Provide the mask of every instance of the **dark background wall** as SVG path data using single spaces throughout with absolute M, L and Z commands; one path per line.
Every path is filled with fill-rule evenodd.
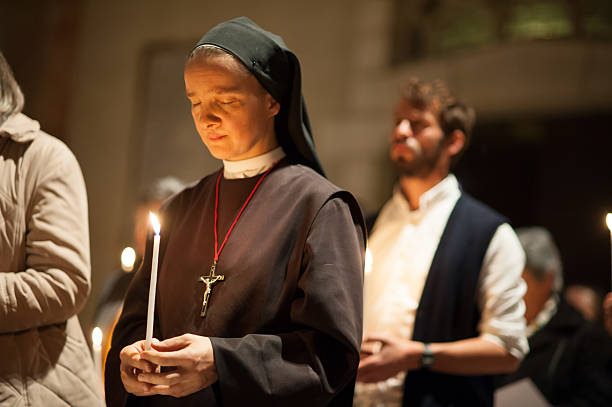
M 65 141 L 68 141 L 67 123 L 75 62 L 75 51 L 78 33 L 79 0 L 23 0 L 18 2 L 8 1 L 0 1 L 0 48 L 11 66 L 26 98 L 24 112 L 42 122 L 46 131 Z
M 539 225 L 549 228 L 560 247 L 564 263 L 566 284 L 578 283 L 594 285 L 603 289 L 609 289 L 610 279 L 610 233 L 605 224 L 605 215 L 612 210 L 612 141 L 610 126 L 612 116 L 609 112 L 574 114 L 572 115 L 507 118 L 503 120 L 486 123 L 477 126 L 473 145 L 466 153 L 456 171 L 466 191 L 480 198 L 510 218 L 515 227 Z

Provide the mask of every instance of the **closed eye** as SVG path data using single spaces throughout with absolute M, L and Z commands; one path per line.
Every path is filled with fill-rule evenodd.
M 192 98 L 188 96 L 187 98 L 189 103 L 190 103 L 192 107 L 194 107 L 200 105 L 200 101 L 193 100 L 196 98 Z

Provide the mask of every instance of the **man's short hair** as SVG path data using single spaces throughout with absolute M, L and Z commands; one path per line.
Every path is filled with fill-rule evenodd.
M 526 255 L 526 264 L 525 266 L 538 281 L 544 280 L 548 274 L 552 274 L 554 278 L 553 291 L 557 293 L 562 292 L 563 284 L 562 263 L 559 251 L 549 231 L 541 227 L 527 227 L 515 229 Z
M 444 135 L 447 136 L 456 130 L 462 131 L 465 136 L 465 144 L 461 152 L 454 156 L 452 162 L 455 163 L 468 146 L 471 136 L 475 121 L 475 112 L 473 108 L 455 97 L 444 82 L 440 80 L 435 80 L 430 82 L 421 80 L 416 78 L 410 78 L 401 88 L 401 96 L 419 109 L 426 110 L 432 110 L 436 115 Z
M 24 102 L 24 97 L 22 92 L 14 77 L 11 69 L 1 51 L 0 52 L 0 126 L 10 117 L 21 112 Z

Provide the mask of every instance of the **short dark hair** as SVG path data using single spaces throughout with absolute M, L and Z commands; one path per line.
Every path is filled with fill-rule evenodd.
M 454 156 L 452 162 L 455 163 L 465 150 L 470 141 L 475 121 L 475 112 L 473 108 L 464 102 L 457 99 L 451 92 L 445 83 L 441 80 L 425 81 L 415 78 L 410 78 L 401 88 L 401 96 L 419 109 L 428 110 L 432 110 L 435 112 L 441 128 L 445 136 L 447 136 L 456 130 L 462 131 L 465 136 L 465 144 L 461 152 Z
M 11 68 L 0 50 L 0 126 L 11 116 L 18 113 L 22 110 L 24 102 L 24 96 L 19 86 L 14 77 Z

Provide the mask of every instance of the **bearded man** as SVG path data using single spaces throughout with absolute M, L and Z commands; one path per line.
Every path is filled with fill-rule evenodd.
M 468 143 L 475 117 L 473 109 L 457 100 L 443 83 L 437 81 L 428 83 L 414 79 L 405 84 L 396 110 L 390 144 L 390 157 L 400 177 L 392 197 L 382 209 L 375 223 L 368 244 L 373 259 L 372 268 L 365 281 L 364 333 L 355 402 L 355 406 L 493 406 L 492 375 L 515 370 L 528 349 L 525 333 L 523 294 L 526 286 L 521 279 L 525 258 L 520 244 L 513 230 L 501 215 L 464 193 L 450 170 Z

